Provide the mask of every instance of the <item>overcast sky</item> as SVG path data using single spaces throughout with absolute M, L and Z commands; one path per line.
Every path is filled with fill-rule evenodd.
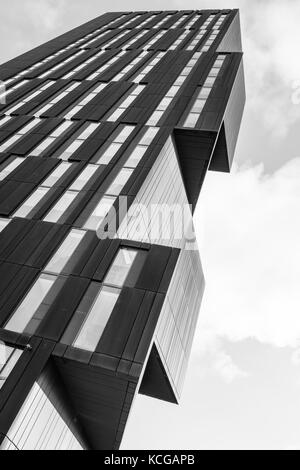
M 300 449 L 300 243 L 300 163 L 298 147 L 300 108 L 300 65 L 298 48 L 300 41 L 300 2 L 296 0 L 218 0 L 212 1 L 154 0 L 123 0 L 9 0 L 1 8 L 0 63 L 107 11 L 165 9 L 240 8 L 247 94 L 247 102 L 233 169 L 230 175 L 210 172 L 207 176 L 195 215 L 195 219 L 206 281 L 206 287 L 181 406 L 177 406 L 140 396 L 136 399 L 123 442 L 123 448 L 168 449 Z

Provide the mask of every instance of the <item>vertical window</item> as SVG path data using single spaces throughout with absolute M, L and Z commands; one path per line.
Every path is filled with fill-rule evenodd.
M 108 213 L 113 205 L 116 199 L 115 197 L 103 196 L 98 204 L 86 221 L 84 225 L 84 228 L 88 230 L 96 230 L 99 225 Z
M 136 28 L 141 28 L 143 27 L 148 23 L 153 20 L 156 16 L 154 13 L 153 15 L 152 15 L 148 18 L 138 25 L 137 24 Z
M 2 93 L 1 92 L 0 99 L 0 100 L 6 97 L 14 91 L 19 88 L 28 83 L 28 81 L 29 80 L 25 79 L 23 80 Z M 6 82 L 6 86 L 8 83 L 9 82 Z
M 111 121 L 113 122 L 117 120 L 125 111 L 130 105 L 144 89 L 146 85 L 136 85 L 134 88 L 127 97 L 120 102 L 117 107 L 113 112 L 109 112 L 108 116 L 106 117 L 107 121 Z
M 155 36 L 151 38 L 149 42 L 148 42 L 143 46 L 143 50 L 149 50 L 153 45 L 154 44 L 160 39 L 161 39 L 164 34 L 166 34 L 167 30 L 161 30 L 160 32 L 155 35 Z
M 67 171 L 71 168 L 73 164 L 69 162 L 61 162 L 51 173 L 46 179 L 43 183 L 43 186 L 50 187 L 54 186 Z
M 148 64 L 143 67 L 138 75 L 134 78 L 133 82 L 136 83 L 140 83 L 145 77 L 158 63 L 164 56 L 167 53 L 165 52 L 159 52 L 159 53 L 155 55 L 154 59 L 151 60 Z
M 54 81 L 47 81 L 44 85 L 40 87 L 35 91 L 30 93 L 30 94 L 23 98 L 11 107 L 5 110 L 5 114 L 10 114 L 28 102 L 29 102 L 39 95 L 45 90 L 51 86 L 56 82 Z
M 126 50 L 127 49 L 133 44 L 146 34 L 149 32 L 146 30 L 144 30 L 138 34 L 131 39 L 131 40 L 127 42 L 122 46 L 122 50 Z
M 92 57 L 88 59 L 81 64 L 76 67 L 72 70 L 62 77 L 62 79 L 68 79 L 78 72 L 84 68 L 86 68 L 90 63 L 94 61 L 106 51 L 102 50 L 101 50 Z
M 117 301 L 119 296 L 120 290 L 114 288 L 103 286 L 100 290 L 95 300 L 93 305 L 88 314 L 78 334 L 73 343 L 74 347 L 90 351 L 94 351 L 99 341 L 110 316 Z
M 23 350 L 15 348 L 2 344 L 0 344 L 0 389 L 1 389 L 22 354 Z
M 137 250 L 126 248 L 120 248 L 105 278 L 102 286 L 96 282 L 91 283 L 74 317 L 66 331 L 66 337 L 75 336 L 72 346 L 90 351 L 94 351 L 97 346 L 109 319 L 120 294 L 121 290 L 137 255 Z M 78 323 L 81 324 L 78 332 L 74 334 L 74 328 L 76 331 Z
M 89 164 L 83 169 L 83 170 L 70 187 L 69 190 L 78 191 L 82 190 L 85 186 L 89 180 L 94 174 L 99 167 L 97 165 Z
M 81 44 L 81 48 L 84 48 L 92 44 L 99 39 L 104 36 L 111 32 L 111 30 L 105 30 L 107 31 L 103 32 L 102 33 L 97 35 L 90 40 L 86 42 L 82 45 Z
M 68 160 L 71 156 L 84 142 L 95 130 L 99 127 L 100 123 L 87 123 L 84 125 L 84 129 L 75 139 L 71 141 L 67 147 L 59 156 L 60 159 L 64 160 Z
M 172 15 L 170 14 L 169 14 L 153 26 L 153 28 L 157 28 L 161 27 L 164 23 L 170 19 Z
M 38 107 L 38 108 L 34 115 L 36 117 L 38 117 L 45 113 L 45 112 L 64 98 L 72 91 L 80 85 L 80 83 L 78 82 L 73 82 L 66 88 L 62 91 L 60 92 L 50 99 L 49 103 L 46 104 L 41 107 Z
M 52 223 L 58 222 L 61 217 L 78 195 L 78 192 L 72 191 L 67 190 L 57 202 L 44 218 L 44 221 L 50 222 L 54 222 Z
M 82 230 L 72 229 L 58 249 L 54 255 L 45 268 L 44 271 L 57 274 L 61 273 L 61 272 L 82 240 L 86 232 Z
M 33 156 L 38 156 L 45 150 L 51 146 L 56 140 L 59 137 L 72 125 L 72 122 L 68 121 L 63 123 L 58 127 L 58 128 L 51 132 L 51 134 L 40 143 L 35 149 L 31 151 L 30 155 Z
M 0 177 L 0 181 L 2 181 L 4 179 L 22 163 L 24 162 L 25 158 L 19 157 L 11 157 L 2 165 L 1 166 Z
M 115 196 L 119 195 L 122 190 L 133 172 L 133 169 L 127 168 L 122 168 L 109 187 L 106 192 L 106 194 L 111 195 L 115 195 Z
M 42 199 L 47 193 L 50 189 L 51 188 L 43 187 L 38 187 L 33 193 L 15 212 L 12 217 L 25 217 L 29 215 L 30 213 Z
M 190 32 L 189 30 L 185 30 L 174 42 L 170 47 L 169 49 L 171 50 L 175 50 L 184 40 Z
M 67 113 L 64 115 L 64 119 L 70 119 L 76 114 L 80 111 L 81 111 L 84 106 L 97 96 L 98 93 L 104 89 L 107 85 L 107 83 L 100 83 L 102 84 L 98 85 L 86 94 L 85 97 L 78 102 L 74 106 L 74 103 L 71 107 L 67 109 Z
M 135 168 L 138 164 L 144 155 L 150 145 L 157 134 L 159 130 L 159 128 L 155 127 L 149 127 L 144 134 L 142 138 L 141 138 L 136 146 L 131 152 L 128 158 L 124 164 L 125 167 L 130 168 Z
M 12 119 L 12 117 L 7 115 L 3 117 L 2 117 L 0 121 L 0 127 L 1 127 L 6 124 L 6 123 Z
M 0 148 L 0 152 L 4 152 L 8 149 L 16 142 L 21 139 L 24 135 L 36 126 L 40 121 L 40 119 L 36 118 L 26 125 L 15 134 L 3 143 L 1 144 Z
M 215 80 L 219 73 L 224 61 L 226 57 L 225 55 L 218 55 L 218 57 L 215 61 L 202 87 L 200 87 L 195 99 L 185 120 L 184 119 L 183 127 L 193 128 L 196 124 L 204 107 L 213 87 Z
M 14 313 L 5 326 L 5 329 L 21 333 L 26 329 L 26 327 L 34 315 L 36 311 L 43 301 L 53 285 L 57 277 L 45 274 L 41 274 L 35 283 L 19 306 Z
M 120 52 L 109 60 L 103 65 L 100 67 L 94 72 L 89 76 L 85 79 L 88 80 L 92 80 L 96 78 L 98 78 L 99 75 L 107 69 L 114 63 L 120 59 L 126 52 L 124 51 L 122 51 Z
M 104 284 L 108 284 L 113 286 L 122 287 L 128 275 L 132 265 L 137 255 L 137 250 L 132 249 L 128 248 L 120 248 L 104 280 Z
M 75 59 L 76 57 L 84 52 L 83 50 L 80 50 L 58 64 L 54 66 L 45 72 L 40 75 L 39 78 L 43 78 L 47 76 L 53 72 L 67 64 L 69 62 Z
M 140 62 L 145 56 L 149 54 L 147 51 L 143 51 L 139 56 L 134 59 L 117 74 L 113 79 L 113 81 L 117 81 L 123 78 Z
M 10 223 L 10 219 L 0 218 L 0 232 L 4 230 L 6 226 Z
M 114 133 L 111 142 L 109 142 L 97 151 L 93 158 L 93 162 L 100 164 L 108 164 L 116 154 L 133 131 L 135 128 L 135 126 L 127 125 L 122 125 L 117 127 L 116 133 Z
M 105 151 L 100 151 L 94 156 L 93 160 L 98 164 L 100 164 L 105 165 L 109 163 L 119 150 L 122 146 L 122 144 L 113 142 L 108 145 L 108 146 Z M 99 152 L 101 156 L 98 159 Z
M 194 67 L 197 63 L 198 60 L 201 55 L 201 52 L 196 52 L 188 62 L 184 68 L 167 93 L 165 98 L 163 98 L 154 111 L 148 120 L 146 124 L 150 126 L 156 126 L 160 120 L 163 116 L 166 110 L 170 105 L 174 99 L 175 96 L 179 89 L 185 81 L 187 77 L 191 72 Z
M 171 27 L 171 29 L 173 29 L 179 26 L 182 22 L 186 20 L 188 16 L 188 14 L 185 14 L 181 16 Z
M 105 49 L 112 46 L 112 44 L 113 44 L 118 41 L 123 37 L 131 31 L 127 29 L 128 30 L 123 31 L 118 34 L 112 39 L 108 42 L 103 45 L 102 47 Z

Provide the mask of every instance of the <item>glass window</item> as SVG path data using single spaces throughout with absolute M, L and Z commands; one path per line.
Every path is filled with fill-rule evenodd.
M 180 76 L 176 79 L 175 84 L 176 84 L 175 86 L 181 85 L 183 82 L 184 84 L 184 82 L 186 78 L 185 76 Z
M 11 219 L 0 218 L 0 232 L 9 224 Z
M 30 154 L 32 156 L 38 156 L 48 147 L 55 141 L 55 138 L 53 137 L 48 137 L 40 143 Z
M 172 98 L 168 97 L 164 98 L 163 98 L 157 107 L 157 110 L 165 110 L 169 105 L 172 101 Z
M 63 134 L 72 124 L 71 122 L 64 122 L 55 130 L 51 133 L 52 138 L 53 137 L 57 137 Z
M 133 131 L 135 127 L 136 126 L 124 126 L 116 137 L 116 138 L 112 139 L 115 141 L 113 142 L 124 143 L 128 137 Z
M 59 158 L 64 161 L 67 161 L 76 151 L 83 143 L 85 141 L 79 139 L 74 141 L 59 155 L 58 159 Z
M 147 147 L 138 145 L 138 146 L 134 148 L 129 157 L 124 165 L 124 166 L 128 167 L 135 168 L 145 153 L 147 149 Z
M 52 172 L 43 183 L 43 187 L 44 186 L 50 187 L 56 184 L 59 180 L 73 164 L 69 162 L 61 162 Z
M 193 106 L 192 111 L 196 113 L 198 113 L 200 114 L 202 110 L 203 109 L 206 102 L 205 100 L 197 99 L 196 100 Z
M 119 195 L 122 190 L 130 177 L 134 169 L 122 168 L 109 187 L 106 192 L 107 194 L 112 195 Z
M 3 152 L 11 146 L 18 140 L 20 139 L 20 135 L 16 134 L 4 142 L 0 147 L 0 152 Z
M 84 225 L 84 228 L 92 230 L 96 230 L 99 225 L 108 213 L 111 208 L 113 205 L 116 199 L 115 197 L 103 196 L 92 213 L 89 217 Z
M 114 288 L 103 286 L 100 290 L 97 297 L 94 302 L 72 346 L 90 351 L 94 351 L 98 343 L 120 294 L 120 290 Z
M 139 145 L 143 145 L 147 146 L 151 144 L 152 141 L 158 132 L 159 130 L 159 128 L 155 127 L 149 127 L 139 142 Z
M 68 92 L 67 91 L 63 91 L 65 92 L 62 92 L 56 96 L 57 97 L 51 99 L 51 104 L 55 104 L 56 103 L 62 99 L 66 96 L 67 96 Z
M 50 290 L 54 283 L 57 277 L 46 274 L 41 274 L 35 283 L 19 306 L 14 313 L 5 326 L 5 329 L 17 332 L 22 333 L 32 318 L 34 314 Z
M 174 85 L 168 90 L 168 91 L 166 95 L 166 97 L 174 97 L 180 88 L 180 86 Z
M 128 96 L 122 103 L 120 106 L 123 108 L 125 108 L 129 107 L 132 102 L 136 99 L 136 96 L 132 94 L 133 95 Z
M 128 248 L 120 248 L 106 276 L 103 283 L 119 287 L 122 287 L 129 273 L 131 267 L 137 255 L 137 250 L 132 249 Z
M 194 127 L 196 124 L 198 120 L 199 116 L 199 114 L 194 113 L 190 113 L 186 119 L 184 123 L 184 127 Z
M 50 104 L 46 104 L 46 105 L 37 110 L 37 112 L 35 112 L 34 116 L 37 117 L 41 116 L 43 114 L 49 109 L 53 106 L 51 103 Z
M 50 189 L 51 188 L 39 187 L 15 212 L 12 217 L 25 217 L 30 214 L 30 213 L 34 207 L 38 204 L 47 193 Z
M 108 164 L 116 154 L 121 147 L 123 145 L 120 143 L 111 143 L 108 147 L 96 162 L 99 164 Z M 98 153 L 94 156 L 97 157 Z M 101 149 L 99 153 L 101 154 Z
M 93 175 L 98 168 L 98 165 L 88 164 L 83 170 L 70 187 L 69 189 L 71 190 L 78 191 L 82 190 L 89 180 Z
M 44 271 L 59 274 L 63 269 L 78 246 L 86 233 L 86 232 L 82 230 L 72 229 L 58 249 L 54 255 L 45 268 Z
M 75 199 L 78 194 L 78 192 L 70 191 L 66 191 L 54 206 L 48 213 L 44 219 L 44 221 L 53 222 L 58 222 L 60 218 L 67 209 Z
M 10 120 L 13 118 L 10 116 L 6 116 L 3 118 L 1 118 L 0 123 L 0 127 L 1 127 L 5 124 Z
M 207 98 L 209 96 L 211 89 L 212 88 L 203 87 L 200 91 L 198 97 L 199 98 Z
M 219 68 L 213 67 L 210 71 L 209 75 L 212 77 L 216 77 L 217 76 L 219 72 Z
M 149 119 L 147 123 L 147 125 L 156 125 L 162 116 L 163 116 L 164 112 L 165 111 L 156 110 L 158 111 L 154 111 L 152 115 Z
M 100 123 L 92 123 L 88 125 L 84 131 L 80 134 L 78 138 L 82 140 L 84 140 L 86 139 L 98 128 L 99 124 Z
M 210 87 L 208 86 L 212 86 L 214 84 L 216 77 L 207 77 L 205 81 L 204 85 Z
M 0 346 L 0 389 L 1 389 L 16 364 L 18 360 L 22 354 L 23 350 L 14 348 L 1 343 Z
M 1 181 L 20 165 L 25 159 L 21 157 L 11 157 L 4 163 L 5 167 L 1 170 L 0 175 L 0 181 Z
M 68 160 L 68 159 L 83 143 L 83 141 L 81 140 L 75 140 L 66 148 L 60 156 L 59 158 L 63 160 Z
M 110 117 L 107 118 L 107 121 L 111 121 L 113 122 L 117 120 L 123 113 L 125 110 L 123 108 L 119 108 L 115 110 L 110 116 Z
M 79 112 L 82 108 L 82 106 L 77 105 L 73 107 L 67 112 L 67 113 L 64 117 L 65 119 L 69 119 Z

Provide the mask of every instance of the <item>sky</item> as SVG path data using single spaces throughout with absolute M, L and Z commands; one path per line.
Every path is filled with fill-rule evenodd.
M 213 1 L 153 0 L 109 0 L 9 0 L 1 10 L 0 55 L 1 63 L 107 11 L 221 8 L 240 8 L 247 98 L 246 106 L 231 174 L 208 172 L 194 217 L 206 282 L 206 286 L 182 399 L 179 406 L 141 396 L 136 399 L 123 440 L 122 449 L 300 449 L 300 245 L 300 163 L 298 147 L 298 132 L 300 116 L 300 63 L 298 59 L 300 2 L 296 0 L 218 0 Z

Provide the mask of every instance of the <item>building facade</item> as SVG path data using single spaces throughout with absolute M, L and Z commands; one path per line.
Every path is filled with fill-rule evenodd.
M 192 217 L 207 170 L 228 172 L 231 166 L 243 111 L 245 96 L 239 16 L 238 10 L 199 10 L 107 13 L 0 66 L 2 85 L 0 112 L 0 444 L 1 450 L 32 449 L 118 449 L 135 395 L 140 393 L 174 403 L 179 402 L 204 288 L 204 278 L 194 233 Z

